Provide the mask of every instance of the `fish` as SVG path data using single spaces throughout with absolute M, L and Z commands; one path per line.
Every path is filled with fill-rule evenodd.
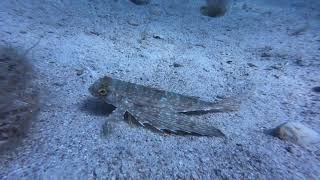
M 222 131 L 211 125 L 199 122 L 193 117 L 209 113 L 213 113 L 230 112 L 238 110 L 239 106 L 239 102 L 227 98 L 213 102 L 205 101 L 198 97 L 188 96 L 177 93 L 146 86 L 124 81 L 106 76 L 104 76 L 93 83 L 89 88 L 91 94 L 109 104 L 111 104 L 118 108 L 110 115 L 113 118 L 126 117 L 145 127 L 148 126 L 153 128 L 161 132 L 168 132 L 176 134 L 186 134 L 202 136 L 226 137 Z

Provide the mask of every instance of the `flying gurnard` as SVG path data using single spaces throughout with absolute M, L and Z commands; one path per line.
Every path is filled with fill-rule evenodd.
M 126 116 L 130 117 L 143 126 L 150 126 L 162 132 L 168 132 L 178 134 L 182 133 L 187 134 L 203 136 L 214 136 L 221 137 L 225 136 L 220 130 L 209 124 L 202 123 L 194 119 L 192 115 L 199 115 L 208 113 L 229 112 L 237 110 L 239 105 L 238 101 L 228 98 L 219 100 L 215 102 L 206 102 L 197 97 L 191 97 L 176 93 L 157 89 L 120 80 L 105 76 L 96 81 L 89 89 L 91 94 L 107 103 L 115 106 L 116 108 L 109 117 L 111 118 L 122 119 Z

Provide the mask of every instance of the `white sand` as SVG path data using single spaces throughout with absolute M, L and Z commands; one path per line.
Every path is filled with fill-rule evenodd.
M 29 133 L 20 146 L 14 150 L 0 155 L 0 179 L 27 179 L 57 179 L 61 178 L 74 179 L 102 178 L 139 179 L 162 179 L 166 178 L 199 179 L 229 178 L 236 179 L 317 179 L 320 175 L 320 146 L 305 148 L 282 141 L 264 132 L 286 121 L 300 121 L 320 132 L 320 95 L 312 91 L 313 87 L 320 86 L 320 55 L 320 1 L 284 0 L 280 3 L 276 0 L 237 0 L 233 5 L 231 12 L 221 18 L 212 18 L 201 15 L 199 8 L 206 2 L 195 0 L 154 0 L 147 6 L 137 6 L 125 0 L 80 0 L 76 1 L 50 0 L 0 0 L 0 39 L 2 44 L 8 43 L 23 50 L 32 46 L 40 39 L 40 43 L 27 54 L 37 73 L 37 81 L 40 87 L 42 102 L 39 117 L 33 123 Z M 239 112 L 226 114 L 208 114 L 199 118 L 215 125 L 227 135 L 228 140 L 217 138 L 198 137 L 164 136 L 142 128 L 134 128 L 120 120 L 109 137 L 103 139 L 100 135 L 101 126 L 107 117 L 96 111 L 91 112 L 92 106 L 88 87 L 103 74 L 118 78 L 163 89 L 213 100 L 216 95 L 231 95 L 252 84 L 255 89 L 243 104 Z M 184 65 L 177 68 L 171 66 L 174 62 Z M 85 70 L 82 75 L 78 77 L 76 70 Z

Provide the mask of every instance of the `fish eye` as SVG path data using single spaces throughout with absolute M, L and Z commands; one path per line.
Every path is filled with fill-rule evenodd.
M 100 89 L 99 88 L 98 92 L 100 95 L 105 96 L 107 94 L 107 90 L 104 88 Z

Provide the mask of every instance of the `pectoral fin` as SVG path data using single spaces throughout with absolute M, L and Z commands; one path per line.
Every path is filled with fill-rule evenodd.
M 184 109 L 184 110 L 178 112 L 178 113 L 186 115 L 202 115 L 210 113 L 218 113 L 231 112 L 239 110 L 240 102 L 238 99 L 234 98 L 224 98 L 226 99 L 222 99 L 215 102 L 209 103 L 210 102 L 199 101 L 199 102 L 198 106 L 193 107 Z
M 192 117 L 168 111 L 162 110 L 147 107 L 143 107 L 133 107 L 128 109 L 127 114 L 132 120 L 132 116 L 141 126 L 150 126 L 160 131 L 165 132 L 169 132 L 177 134 L 190 134 L 204 136 L 212 136 L 221 137 L 225 136 L 220 130 L 210 125 L 195 121 Z

